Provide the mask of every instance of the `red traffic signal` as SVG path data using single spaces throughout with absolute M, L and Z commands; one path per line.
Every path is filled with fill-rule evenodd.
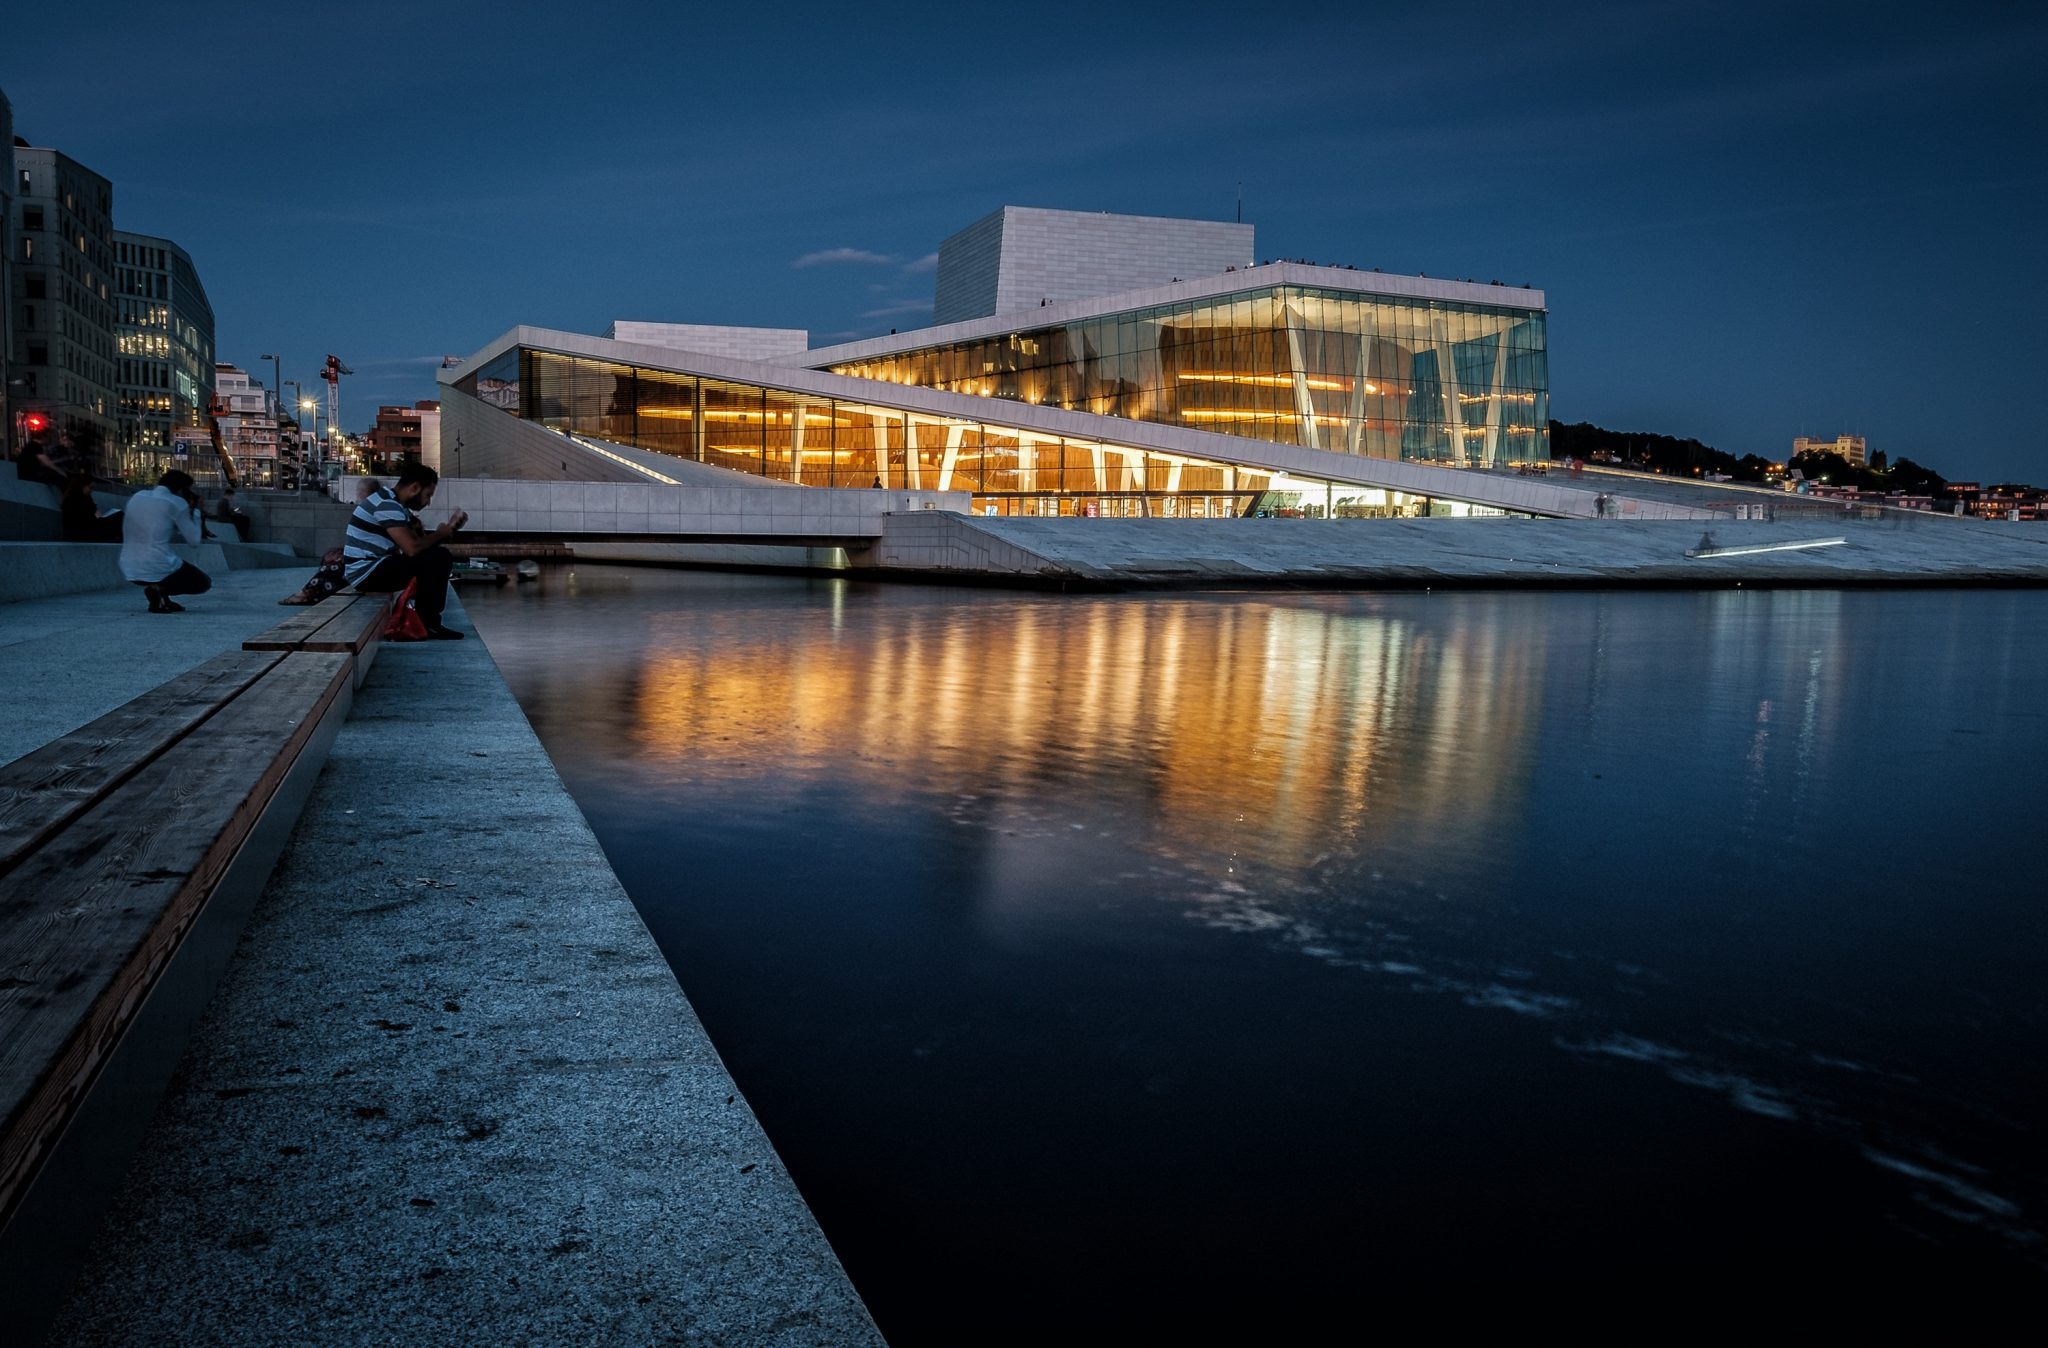
M 24 415 L 23 421 L 25 429 L 31 434 L 40 434 L 48 428 L 48 418 L 40 412 L 29 412 Z

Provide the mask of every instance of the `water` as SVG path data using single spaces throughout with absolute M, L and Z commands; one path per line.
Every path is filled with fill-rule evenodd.
M 1533 1291 L 1612 1306 L 1654 1295 L 1733 1310 L 2048 1287 L 2048 1168 L 2037 1130 L 2048 1085 L 2041 764 L 2048 755 L 2048 596 L 2017 592 L 1166 596 L 1079 598 L 587 566 L 467 601 L 482 634 L 884 1331 L 899 1345 L 1065 1336 L 1077 1324 L 1190 1338 L 1298 1337 L 1322 1316 L 1357 1326 L 1397 1305 L 1513 1320 Z

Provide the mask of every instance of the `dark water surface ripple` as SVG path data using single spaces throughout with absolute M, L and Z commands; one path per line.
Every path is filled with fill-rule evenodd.
M 1149 596 L 1078 598 L 587 566 L 468 600 L 475 621 L 738 1079 L 893 1343 L 1021 1339 L 1086 1325 L 1277 1334 L 1384 1299 L 1533 1287 L 1606 1298 L 1622 1287 L 1761 1307 L 1769 1298 L 2048 1287 L 2048 1161 L 2038 1127 L 2048 1084 L 2042 763 L 2048 758 L 2048 595 L 2014 592 Z

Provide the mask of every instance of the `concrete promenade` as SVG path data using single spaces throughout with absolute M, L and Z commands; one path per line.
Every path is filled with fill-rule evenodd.
M 182 597 L 187 613 L 149 615 L 139 589 L 117 581 L 113 587 L 24 602 L 0 603 L 0 685 L 8 689 L 5 713 L 0 715 L 0 762 L 7 762 L 111 710 L 295 612 L 275 602 L 296 590 L 313 574 L 310 565 L 293 568 L 214 572 L 214 588 L 205 595 Z
M 50 1341 L 63 1344 L 692 1342 L 771 1345 L 880 1343 L 869 1317 L 483 647 L 470 641 L 392 646 L 381 653 L 132 1169 Z M 0 759 L 66 731 L 289 614 L 275 605 L 309 570 L 231 573 L 183 615 L 147 616 L 130 589 L 0 606 L 0 672 L 13 692 Z

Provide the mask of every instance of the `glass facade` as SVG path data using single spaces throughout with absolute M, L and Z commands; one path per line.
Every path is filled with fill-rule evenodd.
M 935 416 L 874 403 L 834 398 L 518 346 L 459 379 L 455 388 L 494 407 L 564 433 L 640 448 L 780 481 L 827 487 L 878 487 L 972 492 L 975 513 L 1200 518 L 1255 514 L 1356 517 L 1465 513 L 1476 508 L 1217 461 L 1132 447 L 1107 439 L 1052 436 L 988 420 Z
M 1420 460 L 1451 466 L 1501 467 L 1549 459 L 1545 313 L 1533 309 L 1294 287 L 1269 288 L 835 364 L 832 373 L 1189 427 L 1367 457 Z
M 188 254 L 168 240 L 116 230 L 115 249 L 117 383 L 120 417 L 118 436 L 124 474 L 149 479 L 173 464 L 172 446 L 180 431 L 206 431 L 211 425 L 214 377 L 214 314 Z

